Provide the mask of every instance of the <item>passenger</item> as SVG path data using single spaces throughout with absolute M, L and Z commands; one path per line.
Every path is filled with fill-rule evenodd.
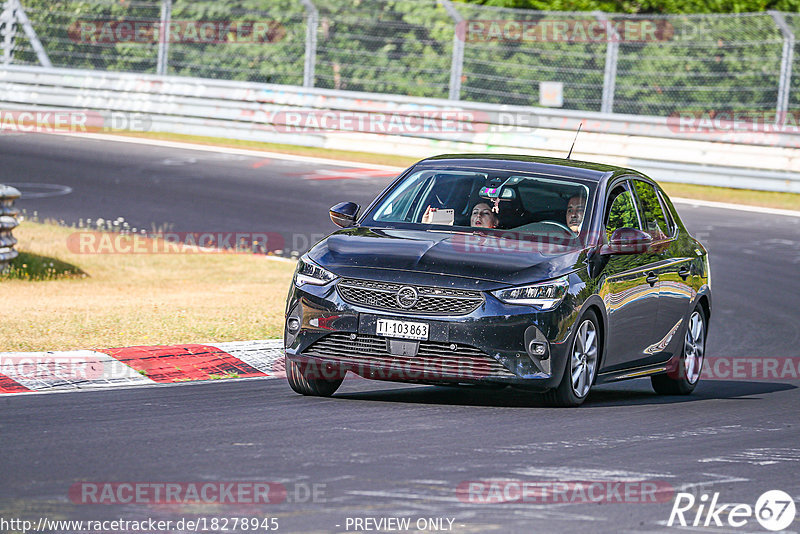
M 577 234 L 580 230 L 584 216 L 586 204 L 586 199 L 582 194 L 578 194 L 571 197 L 568 201 L 566 213 L 566 222 L 570 230 Z
M 499 221 L 496 213 L 492 209 L 490 205 L 484 202 L 480 202 L 475 205 L 472 211 L 470 223 L 472 227 L 497 228 Z
M 491 228 L 497 228 L 499 220 L 496 214 L 492 210 L 491 206 L 485 202 L 480 202 L 475 205 L 471 213 L 470 225 L 474 227 Z M 432 208 L 428 205 L 420 223 L 426 224 L 430 224 L 433 218 L 432 213 Z

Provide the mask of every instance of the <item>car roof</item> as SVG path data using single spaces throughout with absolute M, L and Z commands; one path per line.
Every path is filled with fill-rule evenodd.
M 626 168 L 598 163 L 559 158 L 509 154 L 446 154 L 425 159 L 416 164 L 421 167 L 442 165 L 530 172 L 536 172 L 599 181 L 621 174 L 630 174 L 641 175 L 637 172 Z

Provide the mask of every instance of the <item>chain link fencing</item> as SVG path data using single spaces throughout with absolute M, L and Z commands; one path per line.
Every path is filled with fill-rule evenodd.
M 800 43 L 793 37 L 800 34 L 800 14 L 774 12 L 718 15 L 625 15 L 594 12 L 550 12 L 499 8 L 441 0 L 243 0 L 222 2 L 205 0 L 5 0 L 3 13 L 11 12 L 17 4 L 30 22 L 30 28 L 0 22 L 0 39 L 5 63 L 37 65 L 49 61 L 53 66 L 235 80 L 501 104 L 557 107 L 562 109 L 662 116 L 688 111 L 800 112 Z

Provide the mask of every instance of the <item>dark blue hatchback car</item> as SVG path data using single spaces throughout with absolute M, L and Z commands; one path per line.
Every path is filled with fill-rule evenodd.
M 424 159 L 401 174 L 361 215 L 356 204 L 346 202 L 331 208 L 331 219 L 342 228 L 318 243 L 299 260 L 287 301 L 285 331 L 286 372 L 290 386 L 301 395 L 333 395 L 348 370 L 365 378 L 428 384 L 511 386 L 537 391 L 551 405 L 576 406 L 584 402 L 593 384 L 649 375 L 657 393 L 688 394 L 696 387 L 701 373 L 711 309 L 710 271 L 707 250 L 687 232 L 670 200 L 656 182 L 631 169 L 570 160 L 510 155 L 453 155 Z

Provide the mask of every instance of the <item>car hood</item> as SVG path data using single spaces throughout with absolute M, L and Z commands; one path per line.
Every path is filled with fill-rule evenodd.
M 474 283 L 458 283 L 457 279 L 491 282 L 498 286 L 531 282 L 557 277 L 580 268 L 585 257 L 584 250 L 579 246 L 534 241 L 532 237 L 497 233 L 465 233 L 453 231 L 414 230 L 391 228 L 371 228 L 360 227 L 339 230 L 316 245 L 307 253 L 311 260 L 341 276 L 365 277 L 389 280 L 396 279 L 399 270 L 405 272 L 404 281 L 411 283 L 423 283 L 433 275 L 442 282 L 441 276 L 446 277 L 449 285 L 475 287 Z

